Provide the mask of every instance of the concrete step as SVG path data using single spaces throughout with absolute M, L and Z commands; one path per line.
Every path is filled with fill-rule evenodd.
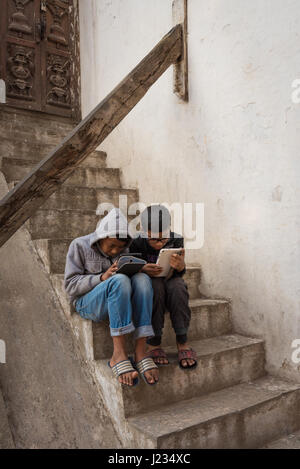
M 97 188 L 105 189 L 106 188 L 121 189 L 120 174 L 120 170 L 117 168 L 104 168 L 82 167 L 77 167 L 65 182 L 61 186 L 71 186 Z M 18 170 L 16 171 L 10 171 L 14 181 L 9 181 L 9 172 L 7 177 L 5 172 L 3 171 L 8 183 L 14 185 L 18 182 L 14 175 L 17 171 L 19 173 L 21 179 L 26 176 L 28 172 L 26 167 L 20 166 Z
M 101 168 L 106 167 L 106 165 L 107 153 L 103 151 L 94 151 L 79 165 L 82 167 L 88 167 Z
M 300 431 L 298 431 L 283 437 L 275 440 L 267 444 L 260 449 L 300 449 Z
M 42 208 L 37 210 L 33 216 L 26 221 L 26 226 L 30 232 L 33 240 L 40 239 L 63 239 L 74 238 L 86 235 L 95 231 L 98 223 L 105 215 L 96 215 L 95 211 L 76 209 L 44 209 Z M 128 216 L 128 220 L 131 221 L 134 216 Z
M 247 381 L 257 379 L 265 375 L 264 365 L 265 361 L 264 354 L 264 344 L 262 340 L 233 334 L 193 341 L 188 342 L 198 354 L 198 367 L 194 370 L 186 371 L 179 368 L 177 350 L 176 346 L 164 347 L 170 362 L 168 366 L 159 366 L 159 382 L 156 387 L 155 400 L 153 394 L 153 389 L 143 381 L 134 389 L 123 388 L 123 397 L 125 416 L 133 416 L 138 413 L 147 412 L 165 405 L 196 397 Z
M 15 448 L 7 416 L 7 414 L 2 394 L 1 389 L 0 392 L 0 450 L 5 449 L 11 449 Z
M 191 341 L 228 334 L 232 333 L 232 326 L 230 314 L 230 308 L 229 303 L 223 300 L 197 299 L 190 300 L 191 316 L 191 320 L 188 337 Z M 94 359 L 100 359 L 107 358 L 112 356 L 113 348 L 108 323 L 104 322 L 92 323 L 93 333 L 93 339 Z M 174 331 L 172 327 L 169 314 L 166 313 L 162 344 L 164 348 L 174 344 L 175 338 Z M 134 345 L 131 334 L 127 339 L 127 349 L 131 354 L 134 350 Z
M 119 168 L 104 168 L 82 167 L 77 167 L 74 171 L 64 184 L 70 186 L 82 186 L 94 188 L 121 188 L 120 176 L 120 172 Z
M 65 262 L 67 254 L 68 248 L 73 238 L 57 238 L 59 237 L 51 239 L 35 239 L 34 242 L 41 258 L 42 258 L 46 268 L 49 273 L 56 274 L 64 273 L 65 267 Z M 58 204 L 53 203 L 53 209 L 51 207 L 51 203 L 43 205 L 43 209 L 47 208 L 51 211 L 56 210 L 54 207 Z M 79 207 L 81 204 L 82 210 L 87 210 L 92 213 L 96 213 L 84 207 L 83 198 L 80 205 L 78 201 L 78 205 Z M 28 225 L 32 226 L 33 222 L 28 221 Z M 68 212 L 74 208 L 72 207 L 67 209 Z M 129 194 L 130 197 L 135 195 L 133 194 Z M 105 193 L 105 189 L 101 192 Z M 125 190 L 121 192 L 125 194 Z M 32 229 L 30 226 L 30 232 Z M 99 218 L 97 216 L 97 221 Z
M 134 432 L 136 447 L 149 448 L 214 449 L 233 448 L 237 449 L 250 448 L 258 448 L 272 439 L 294 432 L 300 428 L 300 385 L 269 376 L 265 376 L 252 382 L 243 383 L 205 395 L 163 406 L 156 410 L 130 417 L 128 421 Z M 159 387 L 152 390 L 152 400 L 156 399 Z
M 32 160 L 25 160 L 18 158 L 1 157 L 0 160 L 0 169 L 3 173 L 8 183 L 15 181 L 15 184 L 29 174 L 31 170 L 35 167 L 37 163 Z
M 28 140 L 20 140 L 2 137 L 0 137 L 0 157 L 5 158 L 9 158 L 27 161 L 39 162 L 45 157 L 54 149 L 56 145 L 52 143 L 49 144 L 45 143 L 39 143 L 32 141 Z
M 37 161 L 33 159 L 27 159 L 7 157 L 3 156 L 5 157 L 0 158 L 0 169 L 4 174 L 6 178 L 7 182 L 16 181 L 20 180 L 27 176 L 32 170 L 39 162 L 40 160 Z M 94 152 L 86 158 L 80 165 L 79 167 L 82 168 L 90 167 L 95 168 L 106 168 L 106 158 L 107 156 L 105 152 Z
M 19 181 L 28 175 L 39 162 L 32 160 L 26 160 L 19 158 L 12 158 L 2 157 L 0 160 L 0 169 L 3 173 L 8 183 L 15 181 Z M 102 152 L 99 152 L 99 157 L 98 159 L 93 155 L 88 156 L 79 166 L 81 168 L 87 168 L 89 166 L 93 168 L 105 168 L 106 162 L 106 153 Z
M 14 109 L 7 106 L 0 106 L 0 141 L 1 143 L 3 138 L 20 141 L 40 143 L 56 145 L 60 143 L 65 136 L 73 129 L 75 128 L 76 124 L 69 119 L 56 116 L 44 115 L 41 113 Z
M 190 326 L 188 335 L 190 340 L 202 339 L 224 335 L 233 333 L 232 326 L 230 304 L 228 301 L 220 299 L 198 298 L 194 298 L 188 301 L 192 312 Z M 165 325 L 163 333 L 162 346 L 165 347 L 174 343 L 174 331 L 171 324 L 170 315 L 166 313 L 165 318 Z M 189 276 L 184 277 L 190 292 Z M 187 269 L 188 272 L 191 269 Z
M 190 298 L 190 304 L 192 311 L 190 337 L 202 338 L 229 333 L 232 331 L 229 302 L 225 300 L 199 298 L 199 293 L 197 298 Z M 61 269 L 61 263 L 58 259 L 59 255 L 63 256 L 72 239 L 55 239 L 50 244 L 48 239 L 38 239 L 34 241 L 36 249 L 49 273 L 51 268 L 56 269 L 58 265 Z M 103 358 L 110 355 L 112 348 L 111 338 L 109 332 L 107 324 L 103 323 L 93 323 L 95 339 L 94 338 L 95 353 L 97 358 Z M 64 311 L 67 317 L 71 316 L 72 311 L 67 294 L 64 289 L 64 273 L 58 274 L 51 274 L 51 280 L 61 302 Z M 173 343 L 173 331 L 168 313 L 166 314 L 164 332 L 163 345 Z M 185 280 L 188 286 L 190 293 L 190 282 L 195 276 L 196 267 L 188 268 L 185 276 Z M 57 248 L 57 254 L 49 261 L 51 255 L 49 251 L 55 251 Z M 194 314 L 200 317 L 194 318 Z M 65 262 L 65 256 L 62 261 Z
M 15 142 L 18 143 L 23 142 L 30 146 L 32 144 L 48 145 L 54 147 L 58 145 L 73 131 L 73 127 L 59 128 L 55 129 L 47 128 L 43 128 L 39 127 L 32 130 L 27 127 L 23 126 L 23 130 L 18 126 L 16 127 L 14 137 L 8 137 L 12 134 L 9 132 L 3 136 L 5 138 L 10 139 L 14 138 Z M 2 136 L 0 138 L 2 139 Z
M 25 223 L 30 232 L 33 240 L 38 239 L 59 239 L 74 238 L 85 235 L 94 231 L 100 218 L 95 213 L 95 211 L 81 210 L 56 210 L 58 209 L 46 210 L 40 209 Z
M 37 250 L 44 263 L 46 268 L 49 273 L 56 274 L 60 274 L 64 273 L 65 267 L 65 262 L 67 254 L 68 248 L 73 238 L 58 238 L 56 239 L 35 239 L 34 242 Z M 190 298 L 199 298 L 198 286 L 200 283 L 200 275 L 196 276 L 195 274 L 196 268 L 188 269 L 185 277 L 184 277 L 189 286 Z M 196 278 L 198 278 L 198 283 L 196 286 Z
M 0 158 L 3 158 L 2 165 L 4 174 L 8 173 L 8 177 L 5 178 L 10 181 L 14 179 L 21 179 L 29 173 L 34 167 L 39 162 L 53 151 L 56 146 L 57 145 L 40 143 L 7 140 L 6 144 L 5 139 L 1 139 L 0 146 Z M 85 167 L 87 166 L 97 168 L 102 168 L 106 167 L 106 162 L 107 154 L 103 151 L 93 151 L 80 165 L 80 167 Z M 20 166 L 22 170 L 20 177 L 16 171 L 21 171 Z
M 185 282 L 188 284 L 189 290 L 189 295 L 190 299 L 193 299 L 198 298 L 203 296 L 200 293 L 199 288 L 201 281 L 201 277 L 202 273 L 201 268 L 199 265 L 188 265 L 184 277 Z
M 111 188 L 97 188 L 89 187 L 71 186 L 66 183 L 49 198 L 43 206 L 43 209 L 69 209 L 96 210 L 100 203 L 109 203 L 116 207 L 120 206 L 119 196 L 126 197 L 128 206 L 138 201 L 138 191 L 129 189 Z

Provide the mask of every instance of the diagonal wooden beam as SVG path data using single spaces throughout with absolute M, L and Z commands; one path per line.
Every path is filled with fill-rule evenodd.
M 78 126 L 45 158 L 32 170 L 30 174 L 21 181 L 0 201 L 0 248 L 17 230 L 58 188 L 72 173 L 77 166 L 99 145 L 134 107 L 169 66 L 176 62 L 182 53 L 182 26 L 178 24 L 167 33 L 161 40 L 148 54 Z

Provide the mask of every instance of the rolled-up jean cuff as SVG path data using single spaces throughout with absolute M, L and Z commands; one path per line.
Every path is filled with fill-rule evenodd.
M 153 327 L 151 325 L 147 325 L 145 326 L 141 326 L 136 328 L 133 335 L 134 339 L 136 339 L 146 337 L 153 337 L 154 335 Z
M 118 328 L 111 328 L 110 326 L 110 332 L 111 336 L 119 336 L 131 333 L 133 331 L 135 331 L 135 328 L 132 322 L 131 323 L 125 326 Z

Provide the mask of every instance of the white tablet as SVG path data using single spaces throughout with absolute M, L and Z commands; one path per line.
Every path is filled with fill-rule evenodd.
M 168 249 L 161 249 L 156 264 L 157 264 L 163 268 L 162 272 L 158 275 L 155 276 L 158 277 L 165 277 L 167 276 L 169 272 L 171 267 L 170 264 L 170 259 L 173 253 L 174 254 L 179 254 L 182 252 L 183 248 L 172 248 Z

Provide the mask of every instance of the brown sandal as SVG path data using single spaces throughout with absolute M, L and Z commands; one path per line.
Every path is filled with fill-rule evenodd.
M 151 357 L 156 365 L 163 366 L 169 365 L 169 361 L 166 354 L 164 350 L 162 348 L 158 348 L 152 350 L 147 353 L 147 357 Z M 167 360 L 168 360 L 168 363 L 160 363 L 155 360 L 155 359 L 159 359 L 157 358 L 163 358 Z
M 196 368 L 197 366 L 197 359 L 196 352 L 192 349 L 185 349 L 187 350 L 182 350 L 178 351 L 178 356 L 179 364 L 180 368 L 185 370 L 188 369 L 190 370 Z M 191 359 L 195 361 L 196 362 L 192 365 L 183 366 L 182 363 L 181 365 L 182 360 L 188 360 L 186 359 Z

